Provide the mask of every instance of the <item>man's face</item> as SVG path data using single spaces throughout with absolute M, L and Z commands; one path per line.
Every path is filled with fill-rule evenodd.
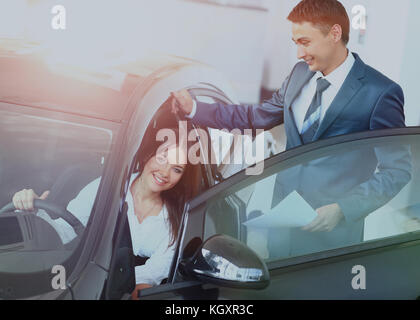
M 292 28 L 293 40 L 297 46 L 297 55 L 298 59 L 303 59 L 308 65 L 310 70 L 314 72 L 319 71 L 326 75 L 332 71 L 330 66 L 334 56 L 337 50 L 337 45 L 330 33 L 326 35 L 318 28 L 309 22 L 305 22 L 301 23 L 293 23 Z

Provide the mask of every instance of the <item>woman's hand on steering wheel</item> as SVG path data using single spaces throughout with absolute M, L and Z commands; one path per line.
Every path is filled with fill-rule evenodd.
M 49 191 L 44 191 L 42 195 L 38 196 L 33 190 L 26 190 L 26 189 L 18 192 L 14 195 L 12 201 L 0 209 L 0 215 L 6 213 L 11 212 L 15 212 L 16 209 L 21 210 L 34 210 L 34 208 L 45 210 L 50 217 L 55 220 L 57 216 L 67 222 L 75 231 L 77 235 L 81 235 L 85 227 L 81 221 L 71 212 L 61 205 L 54 204 L 46 199 L 49 195 Z M 49 214 L 54 212 L 54 218 Z
M 15 193 L 12 199 L 12 201 L 16 209 L 21 210 L 34 210 L 34 200 L 36 199 L 45 200 L 48 196 L 50 192 L 49 190 L 43 192 L 41 196 L 39 196 L 31 189 L 24 189 L 20 191 Z

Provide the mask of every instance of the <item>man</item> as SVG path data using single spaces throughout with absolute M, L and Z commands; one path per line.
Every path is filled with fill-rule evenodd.
M 406 126 L 403 107 L 404 99 L 401 87 L 374 69 L 363 63 L 357 54 L 348 52 L 347 45 L 349 40 L 350 22 L 344 6 L 338 0 L 302 0 L 287 17 L 292 23 L 292 38 L 297 46 L 297 57 L 305 61 L 296 64 L 291 73 L 284 82 L 280 90 L 273 95 L 272 99 L 259 105 L 237 105 L 225 106 L 221 104 L 207 104 L 193 101 L 186 90 L 173 93 L 172 112 L 176 113 L 180 109 L 197 124 L 214 128 L 239 129 L 270 129 L 284 122 L 287 139 L 287 150 L 304 144 L 334 136 L 362 131 Z M 354 194 L 350 195 L 339 203 L 333 203 L 317 207 L 318 217 L 303 229 L 307 232 L 332 232 L 342 221 L 359 221 L 377 207 L 381 202 L 359 211 L 353 209 L 357 189 Z M 340 175 L 340 169 L 326 166 L 322 168 L 318 162 L 317 166 L 318 174 L 334 170 L 336 175 Z M 343 189 L 347 191 L 359 185 L 362 181 L 350 181 Z M 357 156 L 352 155 L 351 159 L 345 159 L 348 166 L 357 166 Z M 372 150 L 369 161 L 377 163 L 377 156 Z M 366 187 L 368 192 L 378 192 L 372 183 Z M 333 187 L 330 182 L 324 179 L 323 188 Z M 386 179 L 387 174 L 379 172 L 379 178 Z M 398 191 L 401 185 L 396 185 L 391 195 Z M 402 186 L 408 178 L 404 176 Z

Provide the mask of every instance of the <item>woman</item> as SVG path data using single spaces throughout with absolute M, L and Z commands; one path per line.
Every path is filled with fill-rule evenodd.
M 189 146 L 180 145 L 180 141 L 187 141 L 186 137 L 179 137 L 179 129 L 172 129 L 176 137 L 176 141 L 156 142 L 155 135 L 147 135 L 140 149 L 139 173 L 134 173 L 131 177 L 126 200 L 128 207 L 127 213 L 134 254 L 138 256 L 148 258 L 144 265 L 135 267 L 136 287 L 132 294 L 133 299 L 137 298 L 138 290 L 160 284 L 163 279 L 167 278 L 174 251 L 182 214 L 184 210 L 185 203 L 195 195 L 200 184 L 200 167 L 189 163 L 187 158 Z M 40 197 L 32 190 L 23 190 L 16 193 L 13 197 L 13 202 L 16 209 L 23 210 L 33 210 L 33 199 L 47 199 L 49 191 L 45 191 Z M 76 199 L 72 200 L 67 207 L 69 211 L 75 214 L 82 211 L 72 209 L 75 203 L 81 203 L 86 204 L 89 199 L 87 195 L 92 194 L 89 190 L 97 190 L 100 178 L 87 185 L 79 194 Z M 59 233 L 69 232 L 63 228 L 54 226 Z M 78 217 L 85 226 L 88 219 L 84 217 Z M 55 220 L 48 219 L 50 223 L 55 224 Z

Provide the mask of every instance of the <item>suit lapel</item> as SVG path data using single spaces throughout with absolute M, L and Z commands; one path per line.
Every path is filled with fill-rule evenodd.
M 319 127 L 313 138 L 313 142 L 314 141 L 318 140 L 322 135 L 331 125 L 337 118 L 344 109 L 350 102 L 354 96 L 360 89 L 363 85 L 360 79 L 364 77 L 365 71 L 365 65 L 362 61 L 357 54 L 354 54 L 355 58 L 355 62 L 349 74 L 343 84 L 326 113 L 324 118 Z
M 308 83 L 310 79 L 314 76 L 315 72 L 311 72 L 308 67 L 299 69 L 294 72 L 285 97 L 286 104 L 285 113 L 285 123 L 289 123 L 288 124 L 285 129 L 286 129 L 288 140 L 288 144 L 292 147 L 296 147 L 303 144 L 301 137 L 296 125 L 295 120 L 293 113 L 292 107 L 293 103 L 300 93 L 303 87 Z
M 286 95 L 286 99 L 288 103 L 287 107 L 290 111 L 293 104 L 293 103 L 300 93 L 303 88 L 310 80 L 314 75 L 316 73 L 310 71 L 308 67 L 306 69 L 298 71 L 296 73 L 292 79 L 296 79 L 290 83 L 289 88 L 290 88 L 287 93 Z

